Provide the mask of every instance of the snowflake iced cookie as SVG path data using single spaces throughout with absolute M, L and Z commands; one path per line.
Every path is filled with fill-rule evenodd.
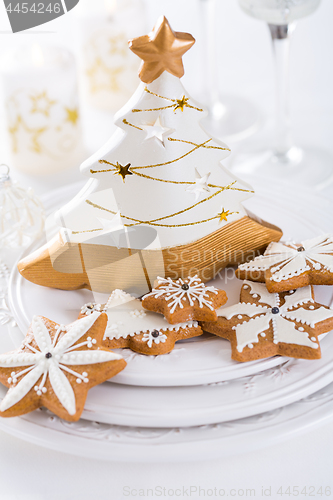
M 173 350 L 175 343 L 180 340 L 202 335 L 202 330 L 196 321 L 181 322 L 177 324 L 173 325 L 168 324 L 164 317 L 159 314 L 145 310 L 142 305 L 141 301 L 121 290 L 114 290 L 109 298 L 108 302 L 100 307 L 104 310 L 108 316 L 108 323 L 104 336 L 104 340 L 103 344 L 108 348 L 129 348 L 138 353 L 150 355 L 156 355 L 168 353 Z
M 255 258 L 254 260 L 239 266 L 236 272 L 236 276 L 241 279 L 247 279 L 254 281 L 265 282 L 267 289 L 271 292 L 278 292 L 287 291 L 310 285 L 333 285 L 333 235 L 324 235 L 310 240 L 306 240 L 299 243 L 278 243 L 274 242 L 269 245 L 263 255 Z
M 126 363 L 119 354 L 114 353 L 102 346 L 102 341 L 107 322 L 107 316 L 94 311 L 92 314 L 67 326 L 60 325 L 42 316 L 34 316 L 27 334 L 20 347 L 14 351 L 0 355 L 0 382 L 10 388 L 0 404 L 0 416 L 7 417 L 22 415 L 43 406 L 50 410 L 59 417 L 69 421 L 75 421 L 79 419 L 83 410 L 88 390 L 112 377 L 125 368 Z
M 321 357 L 318 335 L 330 331 L 333 326 L 333 310 L 314 301 L 313 291 L 311 286 L 283 293 L 269 293 L 264 284 L 246 281 L 241 288 L 240 303 L 218 310 L 218 321 L 214 323 L 201 323 L 203 330 L 230 340 L 232 349 L 232 359 L 239 361 L 248 361 L 273 356 L 277 354 L 296 358 L 313 359 Z
M 169 323 L 174 324 L 183 321 L 193 320 L 202 321 L 216 321 L 217 317 L 215 309 L 217 309 L 227 302 L 227 297 L 226 292 L 211 286 L 205 286 L 197 276 L 185 279 L 181 278 L 175 281 L 170 279 L 158 278 L 158 285 L 148 294 L 143 297 L 142 304 L 145 309 L 163 314 Z

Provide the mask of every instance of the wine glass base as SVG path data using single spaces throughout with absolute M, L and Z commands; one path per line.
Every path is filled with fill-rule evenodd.
M 302 148 L 293 147 L 285 154 L 274 153 L 272 150 L 268 150 L 245 154 L 235 154 L 230 164 L 232 171 L 243 178 L 249 175 L 255 175 L 272 180 L 276 179 L 285 180 L 286 182 L 315 188 L 319 190 L 323 189 L 333 183 L 333 156 L 328 152 L 324 150 L 312 148 Z
M 261 116 L 259 110 L 249 101 L 239 96 L 223 95 L 220 100 L 215 102 L 212 106 L 206 105 L 208 112 L 208 116 L 201 121 L 201 123 L 207 133 L 228 143 L 238 142 L 250 136 L 256 132 L 260 126 L 261 122 Z M 201 102 L 205 103 L 205 99 L 201 99 Z

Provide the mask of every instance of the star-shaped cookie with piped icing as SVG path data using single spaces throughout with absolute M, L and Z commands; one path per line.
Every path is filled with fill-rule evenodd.
M 202 335 L 202 330 L 197 321 L 185 321 L 170 325 L 163 316 L 157 313 L 145 310 L 140 300 L 121 290 L 116 289 L 111 294 L 106 304 L 99 307 L 108 315 L 108 322 L 104 337 L 104 345 L 110 349 L 117 348 L 129 348 L 134 351 L 142 354 L 151 355 L 165 354 L 172 351 L 177 341 L 186 339 Z M 90 315 L 90 310 L 84 305 L 79 316 Z M 97 306 L 91 303 L 90 307 Z
M 30 327 L 20 347 L 14 351 L 4 354 L 0 354 L 0 382 L 9 388 L 4 398 L 0 404 L 0 416 L 7 417 L 22 415 L 43 406 L 47 408 L 59 417 L 69 421 L 77 421 L 82 413 L 87 395 L 89 389 L 109 379 L 125 368 L 127 362 L 118 354 L 114 353 L 101 345 L 107 323 L 107 316 L 94 311 L 93 313 L 67 326 L 60 325 L 42 316 L 34 316 Z
M 267 248 L 264 254 L 247 263 L 241 264 L 236 271 L 236 276 L 241 279 L 245 279 L 253 281 L 265 282 L 267 289 L 271 292 L 279 292 L 293 290 L 293 289 L 310 285 L 333 285 L 333 235 L 324 235 L 298 243 L 292 242 L 287 243 L 277 242 L 272 242 Z
M 214 323 L 205 322 L 201 323 L 203 330 L 229 340 L 232 348 L 232 359 L 244 362 L 279 355 L 287 356 L 295 358 L 314 359 L 321 357 L 318 335 L 330 331 L 333 327 L 333 310 L 314 301 L 313 288 L 310 286 L 287 292 L 279 293 L 269 293 L 265 285 L 260 283 L 245 281 L 241 289 L 240 302 L 231 306 L 222 308 L 217 311 L 218 321 Z
M 227 296 L 225 291 L 216 288 L 212 286 L 206 286 L 197 276 L 184 279 L 180 278 L 176 280 L 169 278 L 157 278 L 158 285 L 148 294 L 143 297 L 142 304 L 145 309 L 163 314 L 170 324 L 174 324 L 183 321 L 195 320 L 198 321 L 217 321 L 216 310 L 227 302 Z

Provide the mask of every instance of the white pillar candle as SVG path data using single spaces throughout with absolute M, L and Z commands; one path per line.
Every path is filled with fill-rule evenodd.
M 144 6 L 141 0 L 87 0 L 80 2 L 76 10 L 81 52 L 81 71 L 83 95 L 90 104 L 98 108 L 110 111 L 117 111 L 129 99 L 140 82 L 138 78 L 139 59 L 128 49 L 128 40 L 146 33 Z
M 22 172 L 41 175 L 51 173 L 73 167 L 82 160 L 83 154 L 82 135 L 79 111 L 76 69 L 74 56 L 65 48 L 33 44 L 26 47 L 22 47 L 6 54 L 1 65 L 3 96 L 5 102 L 11 154 L 11 164 Z

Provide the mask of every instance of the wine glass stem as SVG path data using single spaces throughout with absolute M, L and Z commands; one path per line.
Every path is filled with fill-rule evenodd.
M 293 145 L 291 130 L 289 111 L 289 69 L 290 41 L 291 35 L 294 28 L 294 24 L 286 25 L 278 25 L 268 24 L 272 38 L 275 62 L 276 74 L 276 142 L 275 147 L 277 155 L 287 157 L 288 153 L 291 149 Z
M 204 88 L 207 95 L 207 99 L 209 110 L 212 113 L 215 104 L 219 103 L 219 94 L 218 71 L 216 43 L 216 0 L 200 0 L 201 6 L 201 11 L 203 23 L 204 61 L 203 60 Z

